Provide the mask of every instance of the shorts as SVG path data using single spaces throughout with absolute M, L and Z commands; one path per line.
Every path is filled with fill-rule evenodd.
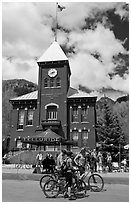
M 73 176 L 71 171 L 67 171 L 65 177 L 66 175 L 66 182 L 67 182 L 69 187 L 73 186 L 72 185 L 72 176 Z

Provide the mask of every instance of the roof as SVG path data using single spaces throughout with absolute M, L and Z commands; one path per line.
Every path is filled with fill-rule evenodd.
M 14 98 L 10 99 L 10 101 L 24 100 L 37 100 L 38 96 L 38 91 L 35 91 L 30 93 Z
M 10 99 L 10 101 L 24 100 L 37 100 L 38 98 L 38 91 L 34 91 L 34 92 L 29 93 L 21 96 Z M 77 90 L 71 87 L 70 87 L 68 92 L 68 96 L 69 96 L 79 91 L 77 91 Z
M 61 137 L 61 136 L 57 134 L 50 129 L 45 130 L 47 131 L 43 131 L 38 134 L 33 136 L 29 136 L 29 140 L 31 138 L 41 138 L 41 137 L 45 139 L 45 140 L 50 139 L 60 139 Z
M 74 98 L 87 97 L 91 97 L 91 95 L 85 92 L 78 90 L 78 92 L 72 95 L 68 96 L 68 98 Z
M 85 92 L 75 89 L 71 87 L 70 86 L 67 96 L 69 98 L 80 98 L 84 97 L 82 98 L 87 97 L 95 97 L 97 96 L 93 96 Z M 12 99 L 10 99 L 10 101 L 25 100 L 37 100 L 38 98 L 38 91 L 35 91 L 30 93 L 14 98 Z
M 42 62 L 57 61 L 68 60 L 68 59 L 62 49 L 59 44 L 55 41 L 55 43 L 54 41 L 51 45 L 38 60 L 37 62 Z

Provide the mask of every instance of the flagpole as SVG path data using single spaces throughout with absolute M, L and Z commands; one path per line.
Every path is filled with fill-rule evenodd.
M 56 23 L 55 27 L 56 25 L 55 30 L 55 41 L 57 41 L 57 19 L 58 21 L 57 17 L 58 7 L 58 2 L 56 2 Z

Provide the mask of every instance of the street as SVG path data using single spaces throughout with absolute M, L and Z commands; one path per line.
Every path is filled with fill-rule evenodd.
M 69 200 L 68 199 L 64 199 L 62 195 L 61 194 L 58 198 L 52 199 L 46 198 L 39 186 L 39 181 L 25 180 L 3 180 L 2 183 L 2 202 L 69 202 Z M 78 199 L 74 201 L 77 202 L 129 202 L 129 185 L 121 184 L 105 184 L 104 190 L 101 192 L 93 192 L 87 191 L 87 196 L 84 198 Z

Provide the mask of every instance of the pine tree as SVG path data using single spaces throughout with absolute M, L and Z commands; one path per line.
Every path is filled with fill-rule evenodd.
M 103 105 L 103 110 L 101 116 L 102 117 L 99 117 L 97 124 L 97 133 L 98 143 L 101 144 L 102 150 L 105 151 L 110 152 L 115 155 L 116 154 L 119 152 L 119 144 L 122 146 L 126 145 L 125 144 L 125 138 L 121 127 L 120 126 L 119 121 L 117 115 L 113 114 L 113 113 L 110 107 L 107 102 L 106 97 L 105 98 Z

